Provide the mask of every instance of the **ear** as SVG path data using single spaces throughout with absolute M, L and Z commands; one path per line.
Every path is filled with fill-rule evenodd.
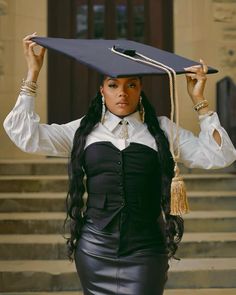
M 103 97 L 103 86 L 100 86 L 100 92 Z

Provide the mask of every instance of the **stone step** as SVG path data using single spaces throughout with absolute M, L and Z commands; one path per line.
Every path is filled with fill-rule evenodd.
M 43 212 L 47 211 L 54 212 L 66 212 L 66 207 L 65 202 L 67 194 L 66 192 L 62 193 L 61 192 L 53 193 L 43 192 L 31 193 L 0 193 L 0 212 Z
M 171 289 L 165 291 L 164 294 L 165 295 L 236 295 L 236 288 L 221 288 L 217 289 L 215 288 L 207 289 L 203 288 L 205 289 L 175 289 L 171 290 Z M 49 293 L 48 295 L 50 295 Z M 70 295 L 69 293 L 68 295 Z M 80 295 L 79 293 L 78 295 Z
M 164 295 L 235 295 L 236 293 L 236 289 L 234 288 L 223 288 L 215 289 L 217 288 L 212 288 L 210 289 L 168 289 L 164 291 Z M 8 292 L 0 293 L 3 295 L 83 295 L 83 292 L 77 291 L 68 291 L 64 292 L 62 291 L 56 292 L 22 292 L 18 293 Z
M 64 234 L 63 225 L 66 214 L 62 212 L 43 212 L 31 213 L 27 212 L 16 213 L 13 212 L 9 213 L 0 213 L 0 234 L 10 234 L 14 233 L 21 234 L 29 234 L 33 233 L 36 234 L 53 233 Z
M 48 157 L 44 159 L 28 159 L 16 160 L 6 159 L 8 160 L 0 159 L 0 175 L 60 175 L 67 174 L 68 168 L 68 159 L 64 158 Z M 209 173 L 213 174 L 226 173 L 236 173 L 236 166 L 234 165 L 221 169 L 210 170 L 200 169 L 193 169 L 187 168 L 179 163 L 180 171 L 185 174 L 204 174 Z
M 0 176 L 0 192 L 62 192 L 67 191 L 68 185 L 68 177 L 65 175 L 44 175 L 22 176 L 16 176 Z M 219 191 L 226 190 L 224 191 L 236 190 L 236 174 L 183 174 L 188 191 L 192 191 L 207 190 Z
M 13 160 L 7 159 L 9 160 L 0 160 L 0 175 L 67 175 L 68 168 L 68 161 L 67 159 L 53 158 L 44 158 L 46 159 Z
M 0 293 L 2 295 L 83 295 L 83 292 L 81 291 L 59 291 L 55 292 L 51 291 L 53 292 L 16 292 L 18 293 L 12 292 L 6 292 Z M 169 293 L 165 294 L 165 295 L 169 295 L 167 294 Z M 231 295 L 231 293 L 228 294 Z
M 204 258 L 209 257 L 207 258 L 220 257 L 236 257 L 235 248 L 236 250 L 236 232 L 224 233 L 226 232 L 204 233 L 205 232 L 197 233 L 191 233 L 185 232 L 182 241 L 178 250 L 178 257 L 187 258 L 195 258 L 200 257 Z
M 170 268 L 169 279 L 167 283 L 167 288 L 197 288 L 236 288 L 236 258 L 186 258 L 179 261 L 174 261 L 170 262 Z
M 207 173 L 209 174 L 187 174 L 183 175 L 186 186 L 188 191 L 198 191 L 199 189 L 205 191 L 223 191 L 236 190 L 236 174 L 211 174 Z
M 40 176 L 36 175 L 38 176 L 0 176 L 0 192 L 62 192 L 67 191 L 68 185 L 68 177 L 65 175 L 52 175 Z
M 0 292 L 12 292 L 39 291 L 72 291 L 81 290 L 81 286 L 75 267 L 74 263 L 69 262 L 69 260 L 53 260 L 49 261 L 33 260 L 16 260 L 6 261 L 2 260 L 0 263 Z
M 47 211 L 54 212 L 65 211 L 65 201 L 67 194 L 66 192 L 59 192 L 55 193 L 51 192 L 46 192 L 16 193 L 6 193 L 0 193 L 0 212 L 43 212 Z M 236 191 L 189 191 L 188 194 L 190 206 L 191 210 L 236 210 Z
M 64 233 L 63 228 L 63 224 L 66 214 L 63 212 L 39 212 L 35 213 L 29 212 L 23 212 L 19 213 L 11 212 L 9 213 L 0 213 L 0 234 L 29 234 L 34 233 L 34 234 L 57 233 Z M 185 223 L 185 232 L 236 232 L 236 210 L 234 211 L 193 211 L 188 214 L 184 215 Z
M 0 235 L 0 260 L 38 260 L 36 259 L 44 260 L 49 259 L 47 260 L 67 259 L 66 252 L 66 239 L 62 235 L 52 234 L 44 234 L 39 235 L 37 234 L 19 235 Z
M 188 194 L 190 209 L 194 211 L 201 210 L 205 211 L 207 210 L 211 211 L 212 210 L 236 210 L 236 191 L 189 191 Z
M 76 272 L 74 263 L 64 260 L 58 260 L 44 261 L 40 260 L 32 261 L 28 260 L 20 261 L 15 260 L 7 261 L 2 260 L 0 263 L 0 291 L 2 292 L 49 291 L 73 291 L 80 290 L 80 283 Z M 235 278 L 236 274 L 236 258 L 192 259 L 187 259 L 187 258 L 180 261 L 171 261 L 170 264 L 169 279 L 167 283 L 167 288 L 173 289 L 184 288 L 236 288 L 236 282 Z
M 54 234 L 36 235 L 17 235 L 11 234 L 13 235 L 0 235 L 0 260 L 38 260 L 36 259 L 47 260 L 66 259 L 66 241 L 63 236 Z M 193 258 L 200 257 L 204 258 L 217 257 L 236 257 L 235 248 L 236 250 L 236 233 L 185 233 L 177 254 L 178 257 L 183 258 Z
M 236 211 L 231 211 L 227 210 L 229 211 L 192 211 L 184 216 L 185 224 L 185 231 L 188 232 L 236 232 Z

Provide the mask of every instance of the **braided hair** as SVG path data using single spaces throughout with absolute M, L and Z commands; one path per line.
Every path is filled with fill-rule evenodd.
M 73 256 L 79 240 L 81 232 L 81 229 L 84 223 L 83 213 L 84 203 L 83 196 L 85 192 L 84 179 L 85 174 L 83 169 L 84 159 L 84 149 L 87 137 L 100 121 L 102 113 L 102 96 L 99 91 L 96 96 L 92 101 L 87 113 L 82 119 L 79 127 L 75 132 L 68 171 L 69 177 L 69 188 L 66 200 L 66 205 L 67 215 L 64 224 L 64 230 L 68 222 L 71 237 L 67 238 L 67 254 L 70 261 L 73 261 Z M 174 216 L 170 215 L 170 186 L 174 168 L 174 162 L 170 152 L 168 140 L 160 126 L 156 115 L 155 110 L 148 100 L 143 91 L 141 93 L 143 106 L 145 111 L 145 122 L 149 131 L 155 139 L 158 150 L 158 159 L 161 166 L 162 176 L 162 190 L 161 205 L 165 223 L 165 235 L 167 248 L 169 257 L 174 257 L 183 234 L 184 229 L 183 224 L 183 219 L 178 216 Z

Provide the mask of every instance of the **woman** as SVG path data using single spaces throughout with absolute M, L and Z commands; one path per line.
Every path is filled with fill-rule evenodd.
M 87 114 L 82 118 L 66 124 L 40 124 L 38 115 L 34 111 L 34 98 L 37 86 L 36 82 L 43 63 L 45 49 L 41 48 L 39 55 L 34 52 L 35 43 L 29 40 L 37 34 L 32 34 L 23 39 L 24 52 L 28 66 L 28 75 L 22 86 L 17 103 L 4 122 L 6 131 L 14 143 L 24 151 L 55 156 L 70 156 L 70 185 L 67 200 L 67 211 L 71 234 L 67 242 L 69 259 L 74 258 L 83 289 L 85 294 L 158 295 L 162 294 L 167 277 L 169 259 L 174 256 L 183 233 L 183 221 L 181 217 L 170 215 L 170 183 L 173 176 L 173 161 L 169 148 L 169 119 L 165 117 L 156 118 L 155 112 L 142 91 L 142 81 L 139 76 L 120 78 L 104 77 L 100 90 L 92 102 Z M 199 137 L 195 137 L 192 133 L 181 128 L 179 134 L 181 160 L 187 167 L 220 168 L 231 164 L 236 158 L 236 152 L 226 132 L 220 125 L 217 114 L 208 110 L 208 104 L 204 98 L 203 93 L 206 81 L 207 65 L 201 60 L 202 66 L 194 66 L 187 69 L 187 89 L 199 115 L 201 130 Z M 86 191 L 88 194 L 86 206 L 83 198 Z M 83 182 L 86 175 L 86 188 Z

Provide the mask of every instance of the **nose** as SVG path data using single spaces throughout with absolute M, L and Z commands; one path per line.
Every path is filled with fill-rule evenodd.
M 120 89 L 119 93 L 119 97 L 127 97 L 128 95 L 126 91 L 125 86 L 122 86 Z

